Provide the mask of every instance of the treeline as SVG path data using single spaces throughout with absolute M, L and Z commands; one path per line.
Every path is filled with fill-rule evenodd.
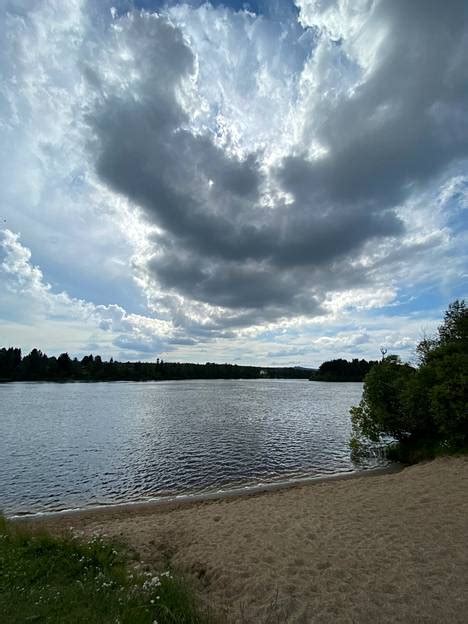
M 349 382 L 362 382 L 367 374 L 378 361 L 370 361 L 354 359 L 350 362 L 343 359 L 334 359 L 334 360 L 323 362 L 317 371 L 312 374 L 310 378 L 313 381 Z
M 79 360 L 71 357 L 67 353 L 50 357 L 36 348 L 23 358 L 20 348 L 1 348 L 0 353 L 0 381 L 147 381 L 197 379 L 255 379 L 262 378 L 309 379 L 310 370 L 301 368 L 268 368 L 210 363 L 202 364 L 165 362 L 159 358 L 154 362 L 119 362 L 112 359 L 105 361 L 98 355 L 88 355 Z

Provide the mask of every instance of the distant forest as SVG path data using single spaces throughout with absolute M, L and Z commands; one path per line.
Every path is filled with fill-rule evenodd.
M 20 348 L 1 348 L 0 353 L 0 381 L 142 381 L 200 379 L 256 379 L 261 378 L 310 379 L 311 369 L 290 367 L 280 368 L 245 366 L 229 364 L 217 364 L 209 362 L 205 364 L 179 363 L 172 363 L 157 359 L 154 363 L 132 362 L 104 361 L 100 356 L 87 355 L 80 360 L 70 358 L 67 353 L 50 357 L 35 348 L 27 355 L 23 357 Z
M 378 361 L 370 361 L 354 359 L 350 362 L 343 359 L 334 359 L 336 360 L 327 361 L 321 364 L 318 370 L 309 378 L 313 381 L 327 381 L 350 382 L 362 382 L 367 373 Z

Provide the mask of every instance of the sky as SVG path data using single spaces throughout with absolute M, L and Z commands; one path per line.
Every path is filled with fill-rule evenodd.
M 468 3 L 464 0 L 277 0 L 189 2 L 150 0 L 0 0 L 0 345 L 42 349 L 50 355 L 66 351 L 79 357 L 91 352 L 122 360 L 210 361 L 279 366 L 315 366 L 333 357 L 378 359 L 381 347 L 412 362 L 418 340 L 435 331 L 450 301 L 468 296 Z

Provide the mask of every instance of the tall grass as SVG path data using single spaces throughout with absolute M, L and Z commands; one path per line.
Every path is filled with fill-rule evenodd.
M 44 532 L 38 533 L 26 530 L 0 516 L 0 619 L 3 624 L 31 622 L 43 622 L 49 624 L 77 623 L 96 624 L 206 624 L 210 618 L 199 610 L 193 594 L 187 584 L 167 570 L 157 575 L 149 572 L 138 574 L 131 569 L 128 551 L 124 548 L 98 538 L 84 542 L 72 537 L 55 537 Z

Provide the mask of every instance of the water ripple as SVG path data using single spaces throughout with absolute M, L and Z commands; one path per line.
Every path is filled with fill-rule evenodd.
M 172 495 L 205 492 L 312 475 L 322 475 L 354 470 L 348 447 L 350 432 L 349 407 L 359 401 L 362 391 L 361 384 L 334 384 L 273 380 L 242 381 L 218 380 L 181 382 L 72 384 L 27 383 L 0 384 L 0 507 L 8 514 L 41 512 L 89 505 L 127 502 Z

